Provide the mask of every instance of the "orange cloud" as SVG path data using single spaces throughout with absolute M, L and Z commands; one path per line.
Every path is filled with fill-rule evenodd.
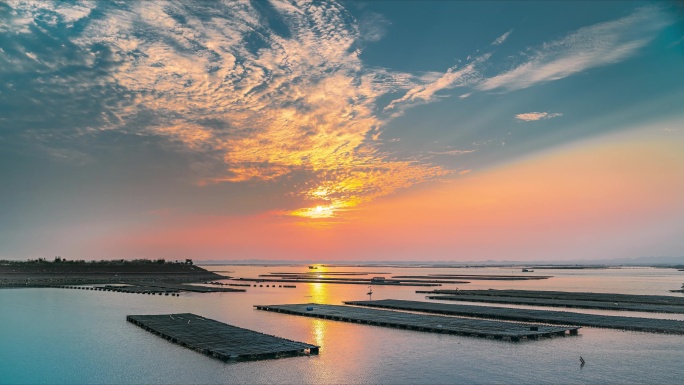
M 255 9 L 247 3 L 227 3 L 216 7 L 227 9 L 208 20 L 199 20 L 194 14 L 186 14 L 182 23 L 171 14 L 184 14 L 184 9 L 170 4 L 155 2 L 142 2 L 129 5 L 135 10 L 131 13 L 113 12 L 90 24 L 81 43 L 106 42 L 123 64 L 113 74 L 116 83 L 135 95 L 133 102 L 121 110 L 122 120 L 130 120 L 141 114 L 155 116 L 145 130 L 169 138 L 189 150 L 213 154 L 216 163 L 223 162 L 224 173 L 211 175 L 198 184 L 255 181 L 272 181 L 300 170 L 313 174 L 312 187 L 295 192 L 304 200 L 310 200 L 311 206 L 293 211 L 293 215 L 314 214 L 320 200 L 333 212 L 445 174 L 440 168 L 406 160 L 393 160 L 375 149 L 374 143 L 386 122 L 377 117 L 375 102 L 380 96 L 413 86 L 416 82 L 410 75 L 364 67 L 354 46 L 361 38 L 358 28 L 349 25 L 349 14 L 334 4 L 273 4 L 287 23 L 292 35 L 286 39 L 262 24 Z M 255 31 L 263 35 L 266 44 L 253 50 L 249 40 Z M 136 32 L 151 28 L 163 37 L 154 39 Z

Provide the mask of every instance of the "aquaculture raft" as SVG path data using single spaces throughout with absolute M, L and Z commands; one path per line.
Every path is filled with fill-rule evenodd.
M 647 295 L 622 294 L 610 293 L 574 292 L 552 291 L 520 290 L 496 290 L 492 289 L 484 290 L 460 290 L 438 289 L 427 291 L 420 290 L 416 293 L 421 293 L 439 295 L 473 295 L 493 297 L 512 297 L 544 299 L 603 302 L 648 304 L 672 306 L 684 306 L 684 298 L 677 296 Z
M 318 354 L 319 346 L 289 340 L 230 325 L 189 313 L 179 314 L 147 315 L 127 315 L 127 321 L 170 341 L 204 354 L 226 361 L 231 360 L 239 361 L 269 359 L 314 354 Z
M 537 298 L 521 297 L 478 295 L 458 294 L 460 295 L 435 295 L 427 296 L 426 299 L 437 300 L 473 302 L 496 303 L 506 304 L 574 308 L 608 310 L 645 312 L 666 313 L 684 314 L 684 306 L 674 305 L 645 304 L 632 302 L 617 302 L 613 301 L 609 302 L 604 301 L 552 299 L 553 298 Z
M 684 334 L 684 321 L 633 317 L 598 315 L 558 311 L 541 310 L 452 304 L 399 300 L 388 300 L 364 301 L 352 301 L 344 303 L 354 305 L 399 310 L 482 318 L 528 322 L 538 322 L 550 324 L 570 324 L 584 326 L 650 332 L 678 334 Z
M 444 333 L 512 341 L 518 341 L 522 339 L 536 339 L 540 337 L 563 336 L 567 334 L 576 335 L 579 327 L 575 326 L 554 326 L 474 319 L 450 317 L 434 315 L 419 314 L 336 305 L 306 304 L 293 304 L 291 305 L 255 305 L 255 309 L 281 313 L 380 326 L 414 330 L 437 333 Z

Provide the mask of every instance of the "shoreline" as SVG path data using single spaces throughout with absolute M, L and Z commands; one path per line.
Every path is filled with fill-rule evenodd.
M 113 264 L 85 262 L 60 263 L 48 262 L 23 262 L 19 263 L 0 264 L 0 288 L 47 287 L 62 285 L 75 285 L 125 283 L 180 282 L 187 283 L 230 278 L 190 264 L 170 263 L 153 263 L 149 262 Z

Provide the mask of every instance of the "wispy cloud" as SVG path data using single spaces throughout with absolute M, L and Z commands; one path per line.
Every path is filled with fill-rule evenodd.
M 661 29 L 670 23 L 658 7 L 647 7 L 639 9 L 627 17 L 583 28 L 561 39 L 547 43 L 537 49 L 530 59 L 511 70 L 487 79 L 477 85 L 477 89 L 484 91 L 499 89 L 509 91 L 526 88 L 535 85 L 565 78 L 581 71 L 622 61 L 630 57 L 652 40 Z
M 513 31 L 513 29 L 511 29 L 493 41 L 491 44 L 496 46 L 500 45 L 505 42 L 505 41 Z
M 446 149 L 448 150 L 434 151 L 430 151 L 429 154 L 434 155 L 444 155 L 455 156 L 467 154 L 475 152 L 475 150 L 468 150 L 450 149 Z
M 406 109 L 416 105 L 435 101 L 439 91 L 461 87 L 469 90 L 458 97 L 464 100 L 475 92 L 497 90 L 506 92 L 525 88 L 564 78 L 591 68 L 608 65 L 622 61 L 634 55 L 657 35 L 659 31 L 672 22 L 659 7 L 644 7 L 636 10 L 630 15 L 623 18 L 582 28 L 560 39 L 546 43 L 521 55 L 525 60 L 510 70 L 488 77 L 484 76 L 493 52 L 482 53 L 475 57 L 468 56 L 468 64 L 461 66 L 457 65 L 450 68 L 444 73 L 438 76 L 433 75 L 434 80 L 421 82 L 408 90 L 402 97 L 393 100 L 383 109 L 394 117 L 401 115 Z M 513 31 L 512 28 L 491 43 L 495 47 L 504 43 Z
M 487 53 L 474 59 L 464 66 L 453 66 L 435 80 L 425 84 L 418 85 L 408 90 L 405 95 L 390 102 L 383 110 L 388 111 L 394 109 L 398 109 L 400 114 L 404 108 L 405 109 L 414 105 L 434 101 L 436 97 L 435 94 L 442 90 L 476 84 L 482 79 L 479 71 L 478 66 L 487 61 L 492 53 Z M 462 98 L 469 96 L 469 93 Z
M 358 23 L 358 26 L 361 39 L 372 42 L 379 41 L 386 33 L 386 27 L 391 24 L 389 20 L 380 14 L 372 12 L 368 12 L 363 14 Z
M 523 113 L 515 115 L 515 119 L 522 121 L 535 121 L 549 119 L 559 117 L 563 115 L 562 113 L 538 112 L 529 112 L 527 113 Z

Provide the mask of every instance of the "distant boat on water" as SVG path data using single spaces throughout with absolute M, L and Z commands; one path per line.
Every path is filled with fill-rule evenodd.
M 523 272 L 534 272 L 534 270 L 530 269 L 523 268 L 522 271 Z
M 318 267 L 314 266 L 308 266 L 309 269 L 318 269 Z

